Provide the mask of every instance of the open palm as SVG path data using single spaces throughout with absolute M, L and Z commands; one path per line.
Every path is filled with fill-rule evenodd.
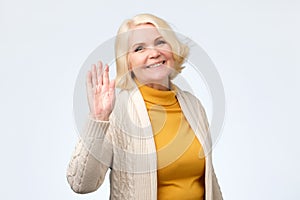
M 115 81 L 109 79 L 109 68 L 107 64 L 105 65 L 104 69 L 101 61 L 99 61 L 97 65 L 93 64 L 91 69 L 87 74 L 86 84 L 87 90 L 88 101 L 90 110 L 90 115 L 91 113 L 92 117 L 98 120 L 102 120 L 104 121 L 109 119 L 109 116 L 113 109 L 115 100 Z

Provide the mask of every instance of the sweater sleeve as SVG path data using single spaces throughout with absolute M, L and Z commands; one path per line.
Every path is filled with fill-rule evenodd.
M 223 200 L 222 193 L 219 185 L 218 182 L 216 175 L 214 171 L 214 169 L 211 171 L 213 171 L 212 174 L 213 172 L 212 177 L 212 181 L 213 189 L 212 187 L 213 193 L 213 199 L 216 200 Z
M 76 146 L 68 166 L 67 171 L 67 180 L 73 191 L 77 193 L 89 193 L 95 191 L 100 187 L 104 180 L 107 171 L 111 164 L 111 160 L 113 155 L 111 145 L 111 137 L 112 129 L 109 122 L 97 121 L 89 119 L 87 125 Z
M 211 170 L 212 176 L 212 188 L 213 200 L 223 200 L 222 193 L 218 182 L 217 177 L 215 173 L 213 165 L 212 166 Z M 198 99 L 198 103 L 200 106 L 199 105 L 201 115 L 203 120 L 204 125 L 207 132 L 210 133 L 209 127 L 209 123 L 207 117 L 206 112 L 200 101 Z M 213 152 L 209 153 L 212 154 L 212 153 Z

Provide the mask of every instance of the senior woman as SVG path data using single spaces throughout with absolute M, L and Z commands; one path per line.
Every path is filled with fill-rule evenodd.
M 162 19 L 150 14 L 140 14 L 124 22 L 119 29 L 115 47 L 117 73 L 116 82 L 109 79 L 109 67 L 100 62 L 88 72 L 86 82 L 90 114 L 84 133 L 77 145 L 67 170 L 67 179 L 72 189 L 78 193 L 88 193 L 97 190 L 103 182 L 106 172 L 110 168 L 110 199 L 117 200 L 154 200 L 179 199 L 218 200 L 223 198 L 212 166 L 211 143 L 208 124 L 205 111 L 198 99 L 191 94 L 182 90 L 170 82 L 181 70 L 189 51 L 188 47 L 180 42 L 168 24 Z M 115 86 L 121 90 L 115 99 Z

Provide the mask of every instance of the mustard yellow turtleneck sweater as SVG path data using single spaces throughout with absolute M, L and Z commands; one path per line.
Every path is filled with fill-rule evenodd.
M 157 90 L 144 85 L 139 87 L 140 90 L 145 102 L 152 126 L 157 153 L 158 167 L 157 175 L 158 177 L 158 200 L 195 199 L 199 200 L 204 199 L 205 185 L 205 159 L 202 147 L 182 112 L 174 91 L 165 91 Z

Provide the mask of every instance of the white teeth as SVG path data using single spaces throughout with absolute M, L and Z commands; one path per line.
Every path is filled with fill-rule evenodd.
M 163 62 L 155 64 L 148 66 L 147 67 L 147 68 L 151 68 L 160 67 L 158 66 L 162 65 Z

